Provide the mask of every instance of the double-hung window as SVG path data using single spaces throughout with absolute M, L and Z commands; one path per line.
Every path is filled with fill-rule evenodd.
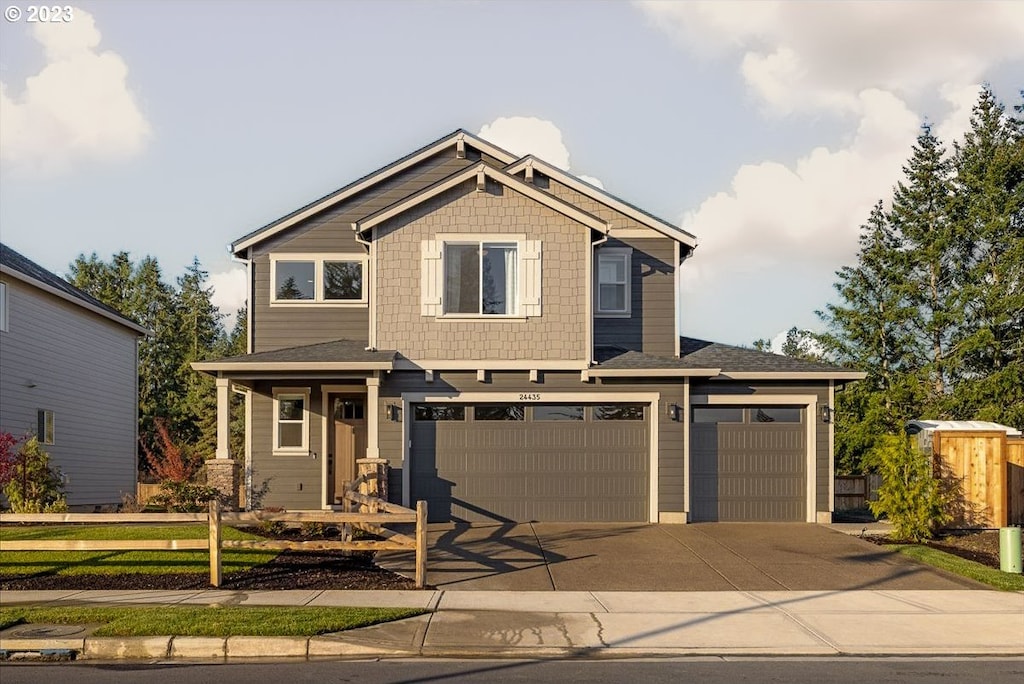
M 305 390 L 293 390 L 289 389 L 274 391 L 274 404 L 273 441 L 275 453 L 308 453 L 309 392 Z
M 271 303 L 278 305 L 365 305 L 367 301 L 366 276 L 368 256 L 360 254 L 333 254 L 329 255 L 275 255 L 271 257 Z
M 444 272 L 443 314 L 514 316 L 518 314 L 519 270 L 519 249 L 517 243 L 476 241 L 472 242 L 445 242 L 443 256 Z
M 628 317 L 631 312 L 631 248 L 606 248 L 598 251 L 596 261 L 595 314 L 599 316 L 620 317 Z
M 51 445 L 55 444 L 55 419 L 53 410 L 37 409 L 37 437 L 40 444 L 47 445 Z

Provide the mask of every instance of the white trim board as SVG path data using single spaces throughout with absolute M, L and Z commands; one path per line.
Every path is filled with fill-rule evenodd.
M 659 432 L 661 394 L 657 392 L 632 393 L 595 391 L 591 392 L 541 392 L 542 399 L 527 401 L 521 399 L 522 392 L 405 392 L 401 393 L 403 422 L 402 479 L 402 492 L 403 506 L 411 507 L 411 451 L 410 428 L 412 420 L 411 405 L 415 403 L 462 403 L 505 402 L 529 404 L 537 404 L 553 402 L 568 402 L 594 404 L 605 402 L 612 403 L 645 403 L 649 405 L 649 441 L 649 522 L 658 523 Z M 607 395 L 607 400 L 601 395 Z

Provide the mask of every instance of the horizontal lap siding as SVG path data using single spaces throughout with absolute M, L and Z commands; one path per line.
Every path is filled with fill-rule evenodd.
M 603 247 L 632 247 L 631 301 L 632 315 L 630 319 L 594 318 L 594 344 L 614 345 L 646 353 L 671 355 L 675 353 L 674 274 L 674 241 L 667 237 L 618 239 L 613 237 Z M 547 179 L 547 190 L 557 197 L 608 222 L 613 226 L 612 235 L 618 230 L 649 228 L 634 219 L 600 203 L 554 180 Z
M 321 509 L 323 502 L 322 481 L 323 477 L 322 430 L 322 408 L 321 393 L 318 385 L 313 384 L 310 397 L 309 444 L 310 452 L 305 454 L 273 454 L 273 388 L 285 390 L 301 386 L 281 380 L 281 384 L 264 382 L 259 383 L 251 394 L 253 423 L 251 427 L 253 447 L 251 457 L 253 490 L 259 491 L 265 487 L 267 491 L 261 502 L 264 507 L 279 507 L 287 509 Z M 308 387 L 312 383 L 306 383 L 303 387 Z
M 137 471 L 136 438 L 136 335 L 131 330 L 19 281 L 5 278 L 8 290 L 9 332 L 0 332 L 0 429 L 20 436 L 37 429 L 37 409 L 53 410 L 55 425 L 55 444 L 43 446 L 68 479 L 66 490 L 69 505 L 119 504 L 123 494 L 134 494 Z
M 369 307 L 270 307 L 270 254 L 301 253 L 342 253 L 365 254 L 366 248 L 355 240 L 352 223 L 390 205 L 471 164 L 473 160 L 455 159 L 454 150 L 446 150 L 329 210 L 307 220 L 258 246 L 253 255 L 253 270 L 254 305 L 253 327 L 254 351 L 258 352 L 341 339 L 350 339 L 366 343 L 369 338 Z M 367 276 L 364 281 L 366 288 L 371 286 Z

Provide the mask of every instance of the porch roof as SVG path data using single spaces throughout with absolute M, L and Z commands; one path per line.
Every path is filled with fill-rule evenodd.
M 192 369 L 210 374 L 257 371 L 298 372 L 392 370 L 397 354 L 396 350 L 384 350 L 368 349 L 363 342 L 343 339 L 321 343 L 280 349 L 192 363 Z

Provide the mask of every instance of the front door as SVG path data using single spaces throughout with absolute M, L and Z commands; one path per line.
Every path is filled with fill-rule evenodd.
M 330 416 L 328 442 L 329 447 L 327 485 L 329 504 L 341 504 L 341 496 L 347 484 L 357 477 L 356 459 L 366 457 L 367 437 L 365 406 L 365 396 L 341 395 L 332 394 L 329 398 Z

